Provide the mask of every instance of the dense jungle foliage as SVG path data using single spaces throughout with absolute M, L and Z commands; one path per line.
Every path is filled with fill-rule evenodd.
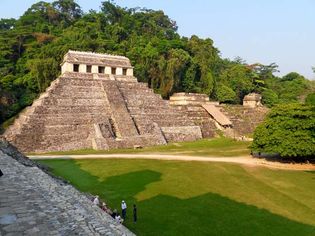
M 297 73 L 293 72 L 280 78 L 272 74 L 277 71 L 277 66 L 274 62 L 269 65 L 256 64 L 250 65 L 239 58 L 232 60 L 222 58 L 218 49 L 214 47 L 212 39 L 202 39 L 194 35 L 189 38 L 180 36 L 177 32 L 177 24 L 161 11 L 138 8 L 123 8 L 110 1 L 101 2 L 101 11 L 91 11 L 84 13 L 78 4 L 71 0 L 60 0 L 50 3 L 42 1 L 33 5 L 18 19 L 0 19 L 0 123 L 15 115 L 25 107 L 31 104 L 34 99 L 49 86 L 51 81 L 58 77 L 63 56 L 69 49 L 124 55 L 130 59 L 135 68 L 135 74 L 139 81 L 147 82 L 154 90 L 165 98 L 169 97 L 172 93 L 180 91 L 206 93 L 213 100 L 217 100 L 221 102 L 239 104 L 245 95 L 251 92 L 257 92 L 263 94 L 263 101 L 268 107 L 279 103 L 296 102 L 304 99 L 314 88 L 314 84 Z

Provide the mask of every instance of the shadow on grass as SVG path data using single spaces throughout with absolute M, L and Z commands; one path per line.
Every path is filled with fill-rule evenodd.
M 305 171 L 303 172 L 311 174 L 315 175 L 315 171 Z M 315 179 L 315 177 L 311 178 L 314 179 Z
M 254 152 L 252 153 L 251 153 L 254 158 L 263 159 L 264 159 L 271 162 L 290 163 L 300 163 L 298 164 L 308 163 L 315 164 L 315 159 L 313 156 L 305 157 L 282 157 L 278 154 L 273 154 Z
M 124 200 L 129 203 L 130 210 L 132 205 L 132 204 L 136 203 L 136 199 L 134 197 L 136 194 L 145 190 L 146 185 L 161 180 L 161 174 L 157 172 L 149 170 L 143 170 L 141 171 L 132 172 L 125 174 L 116 176 L 108 177 L 105 181 L 101 183 L 103 186 L 104 199 L 109 199 L 112 204 L 117 207 L 120 206 L 120 200 Z
M 40 163 L 52 168 L 52 172 L 56 175 L 61 177 L 70 182 L 70 183 L 81 191 L 90 193 L 94 195 L 99 195 L 101 199 L 106 201 L 112 209 L 117 208 L 118 210 L 122 199 L 131 203 L 135 202 L 134 195 L 145 190 L 146 185 L 161 180 L 161 173 L 150 170 L 143 170 L 135 172 L 131 172 L 121 175 L 108 177 L 105 181 L 100 180 L 100 178 L 84 170 L 82 170 L 80 165 L 74 160 L 41 160 Z
M 303 224 L 269 212 L 251 205 L 240 203 L 214 193 L 208 193 L 192 198 L 182 200 L 172 196 L 160 195 L 145 201 L 138 203 L 139 215 L 139 221 L 136 226 L 128 222 L 127 226 L 139 235 L 290 235 L 294 236 L 299 235 L 315 235 L 315 227 L 310 225 Z
M 315 235 L 315 226 L 300 223 L 272 213 L 264 209 L 260 209 L 254 206 L 234 201 L 230 199 L 214 193 L 208 193 L 193 198 L 183 199 L 167 195 L 159 195 L 149 199 L 137 202 L 135 198 L 136 194 L 142 192 L 148 184 L 161 180 L 161 173 L 149 170 L 138 171 L 109 177 L 102 181 L 98 178 L 83 170 L 80 167 L 75 161 L 54 160 L 44 162 L 53 168 L 55 173 L 69 180 L 80 190 L 98 194 L 106 200 L 112 208 L 119 208 L 122 198 L 127 202 L 128 206 L 126 226 L 138 235 L 295 235 Z M 133 203 L 137 203 L 138 213 L 138 223 L 134 224 L 131 216 Z

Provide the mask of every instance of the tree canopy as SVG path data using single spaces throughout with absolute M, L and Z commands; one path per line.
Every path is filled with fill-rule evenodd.
M 299 101 L 300 97 L 309 87 L 309 81 L 295 72 L 281 78 L 277 77 L 272 74 L 277 71 L 277 65 L 273 63 L 266 65 L 259 64 L 249 65 L 240 58 L 232 61 L 227 59 L 221 58 L 219 50 L 213 45 L 213 41 L 209 38 L 203 39 L 195 35 L 189 38 L 180 36 L 177 32 L 176 22 L 168 17 L 164 12 L 141 8 L 124 8 L 111 1 L 102 2 L 100 11 L 91 11 L 84 13 L 78 4 L 73 0 L 58 0 L 51 3 L 42 1 L 33 4 L 19 19 L 0 19 L 0 123 L 15 115 L 43 92 L 60 73 L 60 64 L 64 55 L 69 49 L 76 50 L 125 55 L 130 59 L 134 67 L 135 75 L 139 81 L 145 82 L 158 93 L 167 99 L 173 92 L 192 92 L 205 93 L 213 100 L 237 104 L 241 103 L 244 96 L 250 92 L 257 92 L 263 94 L 263 99 L 269 107 L 279 103 Z

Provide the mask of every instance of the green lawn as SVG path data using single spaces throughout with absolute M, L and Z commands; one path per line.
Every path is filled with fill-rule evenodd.
M 70 151 L 60 152 L 50 152 L 45 154 L 59 155 L 92 154 L 102 154 L 125 153 L 149 153 L 176 154 L 198 156 L 214 156 L 231 157 L 249 155 L 250 151 L 248 148 L 251 142 L 239 141 L 223 137 L 218 138 L 210 139 L 202 139 L 197 141 L 191 142 L 172 143 L 167 145 L 148 147 L 141 149 L 117 149 L 107 151 L 101 150 L 96 150 L 90 149 Z M 36 153 L 30 153 L 27 155 L 36 155 Z
M 274 170 L 261 167 L 247 167 L 233 164 L 146 160 L 112 160 L 90 159 L 88 160 L 46 160 L 41 162 L 53 168 L 54 173 L 67 179 L 80 190 L 100 195 L 111 207 L 119 209 L 121 199 L 125 199 L 129 207 L 127 213 L 129 217 L 126 222 L 126 226 L 139 235 L 278 235 L 315 235 L 315 172 Z M 137 224 L 132 223 L 131 216 L 131 207 L 134 202 L 138 205 L 139 220 Z

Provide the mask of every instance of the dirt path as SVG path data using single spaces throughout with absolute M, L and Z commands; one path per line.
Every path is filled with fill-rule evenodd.
M 173 155 L 151 154 L 91 154 L 87 155 L 49 155 L 33 156 L 29 156 L 29 158 L 34 160 L 47 159 L 85 159 L 89 158 L 108 159 L 139 159 L 158 160 L 181 161 L 188 161 L 211 162 L 216 162 L 233 163 L 245 165 L 250 166 L 262 166 L 270 168 L 280 169 L 297 170 L 311 170 L 315 171 L 315 165 L 311 164 L 292 164 L 276 162 L 272 162 L 262 159 L 254 158 L 250 156 L 236 157 L 213 157 L 195 156 Z

